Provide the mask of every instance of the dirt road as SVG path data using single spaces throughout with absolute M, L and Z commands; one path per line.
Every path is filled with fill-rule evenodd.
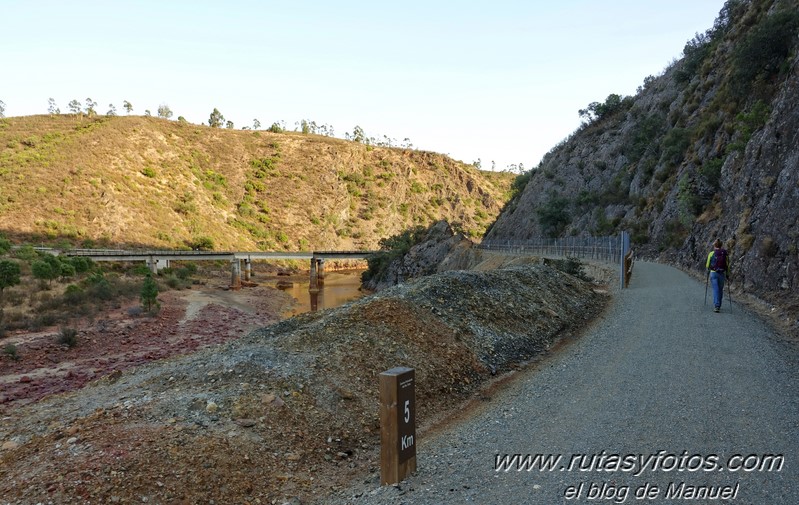
M 496 504 L 637 503 L 649 504 L 674 503 L 799 504 L 799 353 L 796 344 L 779 339 L 766 325 L 736 304 L 731 311 L 727 302 L 719 315 L 703 304 L 704 286 L 674 268 L 638 262 L 630 289 L 621 293 L 608 315 L 582 338 L 542 363 L 488 403 L 480 414 L 433 438 L 419 441 L 417 474 L 398 486 L 378 487 L 376 477 L 318 502 L 340 504 Z M 553 455 L 549 460 L 525 460 L 527 455 Z M 506 462 L 501 470 L 495 469 L 498 461 Z

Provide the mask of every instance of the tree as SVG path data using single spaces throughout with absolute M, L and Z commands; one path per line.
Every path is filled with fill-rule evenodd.
M 270 126 L 271 127 L 267 130 L 273 133 L 283 133 L 285 130 L 279 123 L 275 122 Z
M 617 94 L 610 94 L 604 103 L 594 102 L 590 103 L 586 109 L 581 109 L 578 111 L 578 115 L 586 120 L 589 124 L 613 113 L 620 109 L 622 102 L 622 97 Z
M 20 283 L 20 276 L 21 270 L 19 264 L 10 260 L 0 260 L 0 295 L 2 295 L 3 291 L 6 287 L 10 287 Z
M 60 268 L 60 275 L 62 278 L 73 277 L 76 275 L 76 270 L 75 266 L 70 263 L 61 263 Z
M 145 116 L 150 117 L 151 115 L 151 111 L 149 109 L 145 109 L 144 114 Z
M 224 124 L 225 118 L 217 108 L 214 108 L 210 115 L 208 123 L 210 127 L 219 128 Z
M 182 116 L 178 116 L 177 121 L 180 123 L 187 123 L 187 120 Z
M 115 104 L 109 104 L 109 110 L 106 115 L 109 116 L 116 116 L 117 114 L 116 107 L 113 105 Z
M 74 99 L 69 102 L 68 107 L 71 113 L 76 114 L 76 115 L 81 113 L 82 109 L 80 102 L 76 99 Z
M 233 129 L 234 127 L 234 123 L 232 121 L 228 120 L 226 123 L 226 128 L 229 129 Z
M 49 98 L 48 101 L 48 113 L 51 115 L 60 114 L 60 110 L 58 108 L 54 99 L 55 98 Z
M 260 122 L 257 118 L 253 120 L 253 128 L 254 130 L 258 130 L 261 126 L 261 124 Z
M 128 101 L 127 100 L 123 101 L 123 107 L 128 115 L 132 112 L 133 108 L 132 104 Z
M 0 102 L 0 118 L 6 117 L 5 116 L 5 109 L 6 105 L 1 99 Z
M 160 104 L 157 110 L 157 113 L 158 117 L 168 119 L 172 117 L 173 113 L 170 108 L 167 104 Z
M 361 127 L 356 125 L 351 136 L 351 140 L 356 141 L 354 142 L 364 143 L 366 140 L 365 132 L 364 131 Z
M 156 283 L 149 272 L 144 281 L 140 295 L 140 300 L 144 309 L 149 312 L 153 309 L 158 307 L 157 297 L 158 293 L 158 288 Z
M 31 265 L 31 271 L 34 277 L 41 280 L 47 280 L 49 285 L 53 279 L 55 279 L 59 277 L 61 273 L 60 268 L 56 269 L 47 261 L 43 260 L 36 260 Z
M 91 98 L 87 98 L 85 104 L 86 102 L 86 113 L 88 116 L 92 116 L 96 114 L 96 110 L 97 102 L 93 101 Z

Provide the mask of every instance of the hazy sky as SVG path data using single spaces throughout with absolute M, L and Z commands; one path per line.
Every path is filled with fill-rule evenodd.
M 446 153 L 467 163 L 481 158 L 484 168 L 522 162 L 528 169 L 579 125 L 578 110 L 593 101 L 603 101 L 609 93 L 632 94 L 647 75 L 657 75 L 680 54 L 686 41 L 711 26 L 724 0 L 581 0 L 405 1 L 397 2 L 257 0 L 178 1 L 0 0 L 0 99 L 6 103 L 6 116 L 45 114 L 50 96 L 65 113 L 69 100 L 92 98 L 104 114 L 112 102 L 121 115 L 123 99 L 131 102 L 137 115 L 165 104 L 192 123 L 206 123 L 214 106 L 240 129 L 258 119 L 264 128 L 281 119 L 291 128 L 302 118 L 334 126 L 338 138 L 358 124 L 372 137 L 409 138 L 417 148 Z

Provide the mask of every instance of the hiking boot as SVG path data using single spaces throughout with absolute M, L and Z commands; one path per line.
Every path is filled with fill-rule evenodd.
M 718 313 L 720 312 L 720 308 L 719 307 L 715 307 L 714 310 L 714 312 Z

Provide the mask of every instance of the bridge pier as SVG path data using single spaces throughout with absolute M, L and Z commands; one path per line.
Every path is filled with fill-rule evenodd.
M 317 293 L 320 291 L 319 286 L 319 281 L 317 265 L 318 261 L 317 258 L 312 258 L 310 261 L 310 274 L 309 293 Z
M 238 290 L 242 288 L 241 279 L 241 269 L 240 260 L 236 259 L 231 261 L 231 281 L 230 290 Z
M 249 259 L 245 259 L 244 262 L 245 266 L 244 273 L 244 280 L 249 282 L 251 277 L 252 269 L 251 264 L 251 260 Z
M 318 259 L 318 264 L 317 271 L 318 281 L 321 285 L 324 281 L 325 275 L 325 270 L 324 268 L 325 264 L 325 260 L 323 259 Z
M 158 258 L 151 255 L 146 261 L 147 266 L 150 271 L 154 274 L 158 274 L 158 271 L 164 268 L 170 268 L 170 260 L 168 259 Z

